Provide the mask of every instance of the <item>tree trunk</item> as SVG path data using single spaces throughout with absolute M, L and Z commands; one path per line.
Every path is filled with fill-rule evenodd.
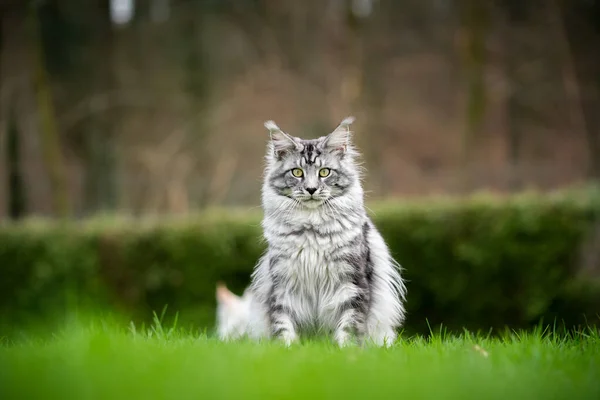
M 8 200 L 8 217 L 15 220 L 22 218 L 26 212 L 26 202 L 25 191 L 21 167 L 21 146 L 14 100 L 9 102 L 9 106 L 7 119 L 6 140 L 6 161 Z M 3 35 L 4 29 L 4 10 L 0 9 L 0 67 L 2 66 L 4 37 Z M 0 69 L 0 84 L 3 77 Z
M 373 188 L 381 197 L 389 195 L 388 190 L 391 185 L 386 176 L 385 161 L 388 154 L 386 145 L 387 135 L 385 127 L 385 118 L 383 114 L 385 93 L 386 89 L 384 84 L 385 80 L 383 64 L 380 51 L 382 47 L 380 43 L 384 39 L 377 35 L 385 22 L 383 4 L 376 9 L 372 10 L 369 14 L 364 16 L 363 39 L 362 69 L 363 89 L 361 105 L 365 113 L 364 127 L 359 135 L 364 136 L 368 143 L 366 149 L 373 173 L 368 180 L 373 183 Z
M 527 16 L 527 5 L 518 0 L 505 0 L 502 4 L 503 19 L 505 66 L 505 72 L 509 87 L 509 91 L 507 99 L 507 158 L 510 172 L 509 181 L 509 189 L 518 190 L 522 185 L 519 168 L 522 139 L 524 135 L 523 124 L 527 112 L 523 99 L 526 89 L 519 70 L 524 52 L 523 45 L 523 33 L 522 29 Z
M 38 116 L 40 125 L 41 141 L 46 164 L 48 171 L 52 194 L 53 209 L 55 214 L 60 217 L 66 217 L 70 212 L 66 174 L 63 157 L 61 151 L 60 137 L 56 120 L 51 87 L 45 63 L 43 47 L 40 34 L 39 13 L 37 8 L 32 7 L 29 15 L 30 31 L 30 41 L 34 57 L 34 81 L 37 103 Z
M 115 209 L 118 201 L 117 186 L 117 153 L 116 136 L 114 130 L 118 113 L 114 107 L 110 107 L 107 112 L 93 114 L 89 120 L 85 130 L 86 165 L 85 188 L 85 207 L 87 212 L 95 212 Z M 110 13 L 110 0 L 101 0 L 95 8 L 95 13 L 88 16 L 94 20 L 90 23 L 91 35 L 90 48 L 95 49 L 95 53 L 88 61 L 87 69 L 90 73 L 89 79 L 92 96 L 113 91 L 115 85 L 114 72 L 114 34 Z
M 20 137 L 17 125 L 14 105 L 11 104 L 8 116 L 6 155 L 7 159 L 8 191 L 8 214 L 10 219 L 17 220 L 24 216 L 26 212 L 26 202 L 25 191 L 21 167 L 21 152 Z
M 486 38 L 488 27 L 489 11 L 485 2 L 478 0 L 461 0 L 458 4 L 461 17 L 462 33 L 462 50 L 464 62 L 466 89 L 467 96 L 465 126 L 463 134 L 462 153 L 463 179 L 463 190 L 468 190 L 470 186 L 470 164 L 476 139 L 480 136 L 484 120 L 486 104 L 485 76 L 486 56 Z
M 577 81 L 580 106 L 583 114 L 589 152 L 589 177 L 593 180 L 600 181 L 600 114 L 597 110 L 600 110 L 600 57 L 598 53 L 598 45 L 600 41 L 600 4 L 593 2 L 558 0 L 570 49 Z
M 209 97 L 208 61 L 206 55 L 206 45 L 203 33 L 205 20 L 202 13 L 201 4 L 190 4 L 190 8 L 195 11 L 186 17 L 183 22 L 180 41 L 183 53 L 184 89 L 189 100 L 189 108 L 191 124 L 188 132 L 194 133 L 184 140 L 191 142 L 192 147 L 190 149 L 194 154 L 199 169 L 210 171 L 214 160 L 206 148 L 205 144 L 208 139 L 207 118 L 208 101 Z M 212 193 L 210 193 L 211 177 L 207 176 L 202 182 L 198 182 L 201 188 L 201 192 L 192 194 L 194 205 L 202 207 L 211 202 Z

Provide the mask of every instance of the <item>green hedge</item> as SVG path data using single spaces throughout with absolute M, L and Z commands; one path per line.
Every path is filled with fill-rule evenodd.
M 521 328 L 536 324 L 540 321 L 564 323 L 568 326 L 596 320 L 600 309 L 600 288 L 594 278 L 580 273 L 582 249 L 600 218 L 600 196 L 594 191 L 541 195 L 531 194 L 507 198 L 481 197 L 372 205 L 373 217 L 395 256 L 405 269 L 404 275 L 408 281 L 408 309 L 407 332 L 424 332 L 440 323 L 451 329 Z M 260 214 L 235 211 L 213 211 L 180 219 L 132 220 L 113 218 L 96 218 L 90 221 L 62 223 L 32 220 L 17 225 L 5 224 L 0 227 L 0 321 L 4 327 L 82 307 L 116 310 L 138 320 L 150 318 L 153 310 L 160 312 L 167 303 L 171 316 L 177 311 L 182 323 L 211 328 L 214 321 L 214 287 L 220 279 L 239 292 L 245 287 L 254 264 L 264 249 L 260 236 Z

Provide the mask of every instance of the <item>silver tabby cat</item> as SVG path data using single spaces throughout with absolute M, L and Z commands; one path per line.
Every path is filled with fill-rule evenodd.
M 331 333 L 340 347 L 349 344 L 354 336 L 361 342 L 368 341 L 380 346 L 392 344 L 396 337 L 396 330 L 403 322 L 405 313 L 403 303 L 406 291 L 397 263 L 393 260 L 384 241 L 365 211 L 359 169 L 356 161 L 358 154 L 351 141 L 350 125 L 354 118 L 347 118 L 328 136 L 312 140 L 306 140 L 285 134 L 272 120 L 264 123 L 271 136 L 267 151 L 262 197 L 264 216 L 262 224 L 268 249 L 257 265 L 252 276 L 252 284 L 240 299 L 221 286 L 219 300 L 219 331 L 221 338 L 225 339 L 244 334 L 254 338 L 269 337 L 279 338 L 289 345 L 298 340 L 301 333 L 312 331 Z

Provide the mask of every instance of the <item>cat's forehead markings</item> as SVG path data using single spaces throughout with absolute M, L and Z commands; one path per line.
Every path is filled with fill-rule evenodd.
M 303 144 L 303 149 L 301 152 L 302 158 L 302 162 L 308 165 L 311 165 L 315 163 L 317 158 L 321 153 L 313 141 L 305 141 Z

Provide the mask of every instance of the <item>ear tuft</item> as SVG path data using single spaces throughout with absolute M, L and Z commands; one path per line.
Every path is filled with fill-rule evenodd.
M 264 123 L 265 128 L 266 128 L 271 132 L 280 130 L 280 129 L 276 124 L 274 121 L 270 120 Z
M 347 147 L 350 143 L 351 136 L 351 132 L 349 127 L 355 120 L 354 116 L 349 116 L 342 121 L 335 130 L 326 137 L 325 142 L 325 147 L 331 151 L 343 154 L 347 151 Z
M 340 124 L 340 126 L 348 126 L 355 122 L 355 117 L 353 116 L 347 116 Z
M 295 149 L 300 151 L 303 147 L 292 137 L 284 132 L 278 127 L 274 121 L 270 120 L 264 123 L 265 128 L 269 130 L 274 155 L 277 159 L 281 159 L 284 154 Z

